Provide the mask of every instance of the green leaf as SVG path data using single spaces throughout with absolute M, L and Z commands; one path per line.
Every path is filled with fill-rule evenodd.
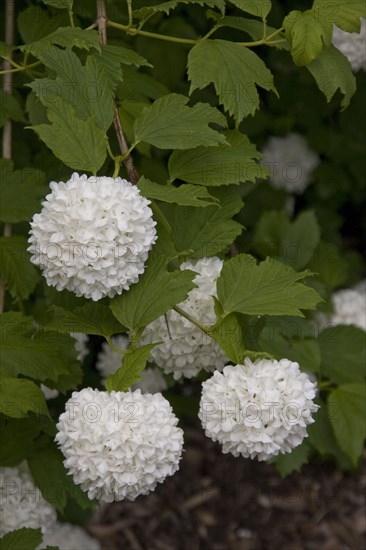
M 235 6 L 244 11 L 262 19 L 266 19 L 267 16 L 271 9 L 271 0 L 255 0 L 257 1 L 249 0 L 230 0 Z
M 187 149 L 203 145 L 214 145 L 225 142 L 225 137 L 208 126 L 214 123 L 222 126 L 226 126 L 226 119 L 219 111 L 205 103 L 199 103 L 191 107 L 187 107 L 188 97 L 174 93 L 159 98 L 150 106 L 146 108 L 142 115 L 135 120 L 134 129 L 136 142 L 142 141 L 163 149 Z
M 213 8 L 217 7 L 222 13 L 225 8 L 225 2 L 222 0 L 170 0 L 162 3 L 149 6 L 145 6 L 133 12 L 134 17 L 144 19 L 156 13 L 164 13 L 168 15 L 170 11 L 174 9 L 180 5 L 191 5 L 193 4 L 202 6 L 206 5 Z
M 36 269 L 30 262 L 30 257 L 27 248 L 28 244 L 26 238 L 22 236 L 15 236 L 11 237 L 0 237 L 0 272 L 12 297 L 26 300 L 35 288 L 39 279 L 39 275 Z
M 340 256 L 338 248 L 335 243 L 320 241 L 318 247 L 314 250 L 314 254 L 308 265 L 308 268 L 315 273 L 319 279 L 332 289 L 339 287 L 347 280 L 348 272 L 347 262 L 342 258 Z
M 143 57 L 137 53 L 132 49 L 125 47 L 121 46 L 109 45 L 103 45 L 101 48 L 101 57 L 110 61 L 114 60 L 114 61 L 119 63 L 123 65 L 133 65 L 137 67 L 145 66 L 147 67 L 151 67 L 151 64 Z
M 299 66 L 307 65 L 319 56 L 323 47 L 323 36 L 325 32 L 321 22 L 317 19 L 316 14 L 313 10 L 308 10 L 304 12 L 296 10 L 290 12 L 285 18 L 283 22 L 283 26 L 285 30 L 285 35 L 291 46 L 291 53 L 294 63 Z
M 105 133 L 99 127 L 94 116 L 88 118 L 87 120 L 83 121 L 76 117 L 74 109 L 61 98 L 53 97 L 55 98 L 44 98 L 43 101 L 48 107 L 48 118 L 52 124 L 43 124 L 31 127 L 52 151 L 56 157 L 70 167 L 81 171 L 85 170 L 94 174 L 100 169 L 104 162 L 106 157 L 106 144 Z
M 231 361 L 235 364 L 243 364 L 246 349 L 245 348 L 242 330 L 235 314 L 229 314 L 221 321 L 217 327 L 210 332 L 210 334 L 220 345 L 229 359 Z
M 311 452 L 311 447 L 308 441 L 304 440 L 302 444 L 297 447 L 289 453 L 278 455 L 272 462 L 280 474 L 282 478 L 283 478 L 296 471 L 300 471 L 302 466 L 308 463 Z
M 314 251 L 318 245 L 320 237 L 320 229 L 317 220 L 313 211 L 303 211 L 289 227 L 283 237 L 281 242 L 282 254 L 282 261 L 296 270 L 303 269 L 314 255 Z
M 341 468 L 347 470 L 352 469 L 352 464 L 349 458 L 343 452 L 339 446 L 335 437 L 332 427 L 332 422 L 334 418 L 334 412 L 332 410 L 330 416 L 328 413 L 328 409 L 324 403 L 320 401 L 320 407 L 314 416 L 315 423 L 312 424 L 307 427 L 309 438 L 308 440 L 315 449 L 323 456 L 334 456 Z
M 40 389 L 35 383 L 29 380 L 17 378 L 9 378 L 2 375 L 0 382 L 1 406 L 1 412 L 6 416 L 13 418 L 22 418 L 28 416 L 28 412 L 32 412 L 38 415 L 44 415 L 48 416 L 48 410 L 43 392 Z
M 317 220 L 313 211 L 302 211 L 294 222 L 290 222 L 287 215 L 283 212 L 275 211 L 264 212 L 260 219 L 256 228 L 255 239 L 255 246 L 256 250 L 261 257 L 269 255 L 274 258 L 279 259 L 296 270 L 300 270 L 307 266 L 314 255 L 314 251 L 318 245 L 320 237 L 320 229 Z
M 219 278 L 217 282 L 218 298 L 223 308 L 225 314 L 236 312 L 252 315 L 285 315 L 304 316 L 300 309 L 315 309 L 317 303 L 323 299 L 311 288 L 298 282 L 312 274 L 307 271 L 298 273 L 287 266 L 269 258 L 257 265 L 255 258 L 247 254 L 241 254 L 230 260 L 225 262 Z
M 205 40 L 194 46 L 188 55 L 188 75 L 191 82 L 190 94 L 196 89 L 201 89 L 213 83 L 220 102 L 238 124 L 249 115 L 253 115 L 259 106 L 259 96 L 255 85 L 276 92 L 271 72 L 267 68 L 262 60 L 251 50 L 237 43 L 220 40 Z
M 271 354 L 278 360 L 285 358 L 298 363 L 302 371 L 309 372 L 320 372 L 321 356 L 318 342 L 311 338 L 299 340 L 290 341 L 283 337 L 279 330 L 270 325 L 265 327 L 259 337 L 259 345 L 262 350 Z
M 257 41 L 263 39 L 263 22 L 253 19 L 234 16 L 226 16 L 217 20 L 218 27 L 225 27 L 225 26 L 237 29 L 249 34 L 254 41 Z M 278 38 L 283 39 L 284 35 L 280 33 L 273 38 L 273 46 L 270 41 L 266 43 L 268 46 L 272 46 L 279 49 L 291 49 L 287 41 L 277 42 Z M 266 25 L 266 34 L 267 37 L 279 29 Z
M 361 382 L 365 380 L 366 370 L 365 366 L 366 350 L 366 345 L 365 332 L 361 329 L 354 326 L 337 326 L 335 327 L 330 327 L 322 331 L 319 336 L 319 343 L 321 354 L 321 367 L 323 375 L 327 376 L 333 382 L 340 384 L 351 382 Z
M 318 87 L 324 94 L 328 103 L 339 88 L 344 97 L 341 102 L 342 111 L 348 106 L 352 97 L 356 90 L 356 79 L 352 72 L 351 66 L 348 60 L 337 48 L 331 46 L 322 50 L 322 52 L 315 60 L 310 63 L 307 67 L 317 82 Z
M 1 550 L 35 550 L 42 542 L 42 534 L 41 529 L 22 528 L 17 530 L 10 532 L 0 538 L 0 544 Z
M 73 4 L 73 0 L 42 0 L 43 3 L 53 7 L 55 8 L 62 9 L 72 10 Z
M 203 209 L 186 207 L 173 207 L 170 211 L 169 217 L 171 221 L 172 229 L 172 237 L 176 247 L 179 252 L 189 251 L 189 258 L 200 258 L 217 254 L 234 242 L 236 238 L 242 233 L 242 225 L 231 218 L 240 211 L 243 205 L 240 196 L 232 190 L 226 189 L 224 190 L 211 190 L 212 195 L 218 198 L 220 202 L 220 207 L 214 206 L 209 206 Z
M 90 302 L 82 306 L 69 311 L 61 307 L 51 305 L 49 310 L 53 315 L 53 319 L 48 323 L 44 329 L 63 333 L 78 332 L 87 334 L 100 335 L 106 338 L 118 333 L 123 332 L 124 328 L 116 319 L 113 315 L 109 307 L 95 302 L 91 303 Z
M 364 442 L 366 435 L 366 389 L 364 384 L 347 384 L 338 387 L 330 393 L 328 401 L 328 410 L 331 410 L 334 417 L 332 422 L 332 426 L 334 433 L 341 448 L 351 460 L 354 466 L 356 466 L 362 453 Z
M 55 47 L 50 47 L 39 55 L 40 60 L 50 69 L 56 72 L 56 80 L 51 80 L 47 78 L 34 80 L 30 86 L 45 105 L 52 107 L 55 96 L 63 99 L 67 105 L 72 104 L 80 118 L 84 120 L 93 115 L 101 128 L 107 130 L 112 123 L 114 112 L 114 106 L 113 87 L 110 82 L 106 68 L 100 61 L 101 57 L 92 55 L 88 56 L 84 66 L 75 53 L 69 50 L 61 50 Z
M 99 37 L 97 31 L 93 30 L 84 30 L 80 28 L 65 27 L 61 27 L 37 41 L 22 45 L 19 49 L 22 51 L 26 51 L 36 57 L 38 57 L 47 49 L 55 45 L 71 49 L 71 48 L 75 47 L 86 50 L 94 49 L 100 51 Z
M 212 147 L 199 147 L 195 149 L 184 151 L 174 151 L 170 157 L 169 164 L 170 181 L 180 179 L 195 184 L 201 184 L 209 186 L 216 186 L 237 184 L 250 181 L 254 182 L 256 178 L 265 178 L 269 173 L 266 167 L 256 162 L 262 155 L 257 150 L 255 145 L 251 143 L 247 137 L 239 132 L 231 130 L 224 133 L 227 139 L 227 144 L 222 144 Z
M 47 383 L 49 381 L 60 391 L 64 392 L 68 389 L 73 388 L 81 382 L 82 373 L 75 348 L 75 341 L 72 337 L 54 332 L 45 332 L 41 330 L 36 331 L 33 323 L 33 319 L 14 312 L 10 312 L 0 315 L 3 329 L 1 333 L 0 346 L 2 361 L 2 367 L 6 375 L 15 377 L 19 374 Z
M 125 391 L 129 389 L 131 385 L 141 379 L 141 373 L 145 367 L 151 351 L 157 344 L 153 343 L 139 348 L 124 355 L 121 367 L 113 374 L 106 378 L 105 385 L 107 391 Z
M 317 15 L 318 20 L 331 25 L 335 24 L 340 28 L 348 32 L 360 32 L 360 18 L 365 16 L 365 4 L 363 0 L 351 0 L 346 2 L 343 0 L 314 0 L 313 6 L 313 10 Z
M 133 286 L 128 292 L 122 294 L 111 300 L 110 305 L 112 311 L 115 317 L 125 326 L 132 330 L 147 325 L 177 304 L 185 300 L 189 291 L 196 286 L 192 281 L 195 275 L 192 271 L 187 270 L 170 272 L 166 271 L 166 259 L 155 251 L 150 254 L 144 274 L 140 278 L 138 284 Z
M 161 185 L 153 182 L 142 176 L 137 184 L 140 190 L 142 195 L 148 198 L 170 203 L 174 203 L 185 206 L 193 206 L 204 207 L 216 204 L 217 200 L 208 193 L 207 189 L 203 187 L 186 184 L 179 187 L 175 187 L 171 185 Z
M 123 122 L 123 129 L 128 143 L 135 143 L 134 125 L 134 121 L 140 116 L 147 105 L 146 101 L 141 102 L 129 101 L 121 101 L 118 107 L 120 116 L 120 118 Z M 136 150 L 142 155 L 151 159 L 151 145 L 141 142 L 136 146 Z M 159 167 L 161 166 L 158 160 Z M 144 170 L 143 166 L 141 170 Z
M 4 58 L 7 57 L 8 57 L 9 53 L 14 49 L 14 46 L 6 44 L 5 42 L 1 41 L 0 42 L 0 56 Z
M 121 99 L 129 101 L 139 101 L 144 102 L 148 99 L 154 100 L 162 96 L 169 94 L 169 89 L 165 85 L 149 75 L 138 71 L 133 67 L 124 67 L 123 72 L 123 82 L 119 84 L 119 92 Z
M 281 258 L 282 254 L 282 241 L 290 227 L 291 223 L 288 215 L 286 212 L 275 210 L 263 212 L 255 228 L 254 242 L 255 250 L 260 257 L 263 258 L 270 256 L 274 258 Z
M 7 223 L 14 223 L 30 220 L 35 212 L 40 209 L 40 199 L 47 193 L 47 188 L 44 184 L 45 180 L 45 174 L 39 170 L 34 168 L 24 168 L 20 170 L 13 170 L 14 165 L 12 161 L 7 159 L 0 159 L 0 166 L 1 175 L 0 184 L 0 220 Z
M 73 498 L 83 509 L 87 508 L 92 509 L 94 506 L 94 502 L 89 500 L 86 493 L 84 493 L 80 487 L 74 484 L 63 464 L 64 458 L 62 454 L 56 447 L 55 443 L 50 443 L 48 446 L 38 450 L 34 457 L 28 460 L 28 465 L 35 483 L 40 490 L 44 498 L 52 504 L 59 512 L 63 512 L 67 503 L 68 498 Z M 78 407 L 76 402 L 75 407 Z
M 24 113 L 19 101 L 15 96 L 5 92 L 3 89 L 0 89 L 0 126 L 3 126 L 7 119 L 11 119 L 15 121 L 25 121 Z
M 22 39 L 27 44 L 38 40 L 56 31 L 60 28 L 67 26 L 70 24 L 69 18 L 67 12 L 59 12 L 54 15 L 51 15 L 39 6 L 32 5 L 19 13 L 17 20 L 18 29 Z
M 34 92 L 31 91 L 26 98 L 26 103 L 25 108 L 28 115 L 28 121 L 33 125 L 44 123 L 48 123 L 47 115 L 47 111 L 46 109 Z
M 9 418 L 4 416 L 0 416 L 0 436 L 2 443 L 0 450 L 0 465 L 6 467 L 16 466 L 25 459 L 33 452 L 37 449 L 37 444 L 34 440 L 39 436 L 41 429 L 40 424 L 35 416 L 20 419 L 16 418 Z M 15 433 L 18 437 L 13 437 Z

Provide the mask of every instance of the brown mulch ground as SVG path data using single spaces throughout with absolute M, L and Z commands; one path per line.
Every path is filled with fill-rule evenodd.
M 282 480 L 273 466 L 222 454 L 219 448 L 203 435 L 199 426 L 185 430 L 185 451 L 179 472 L 158 487 L 155 492 L 132 503 L 124 502 L 108 505 L 98 513 L 90 530 L 103 543 L 103 550 L 360 550 L 366 549 L 365 491 L 366 485 L 366 464 L 358 472 L 342 473 L 329 464 L 306 465 L 301 471 Z

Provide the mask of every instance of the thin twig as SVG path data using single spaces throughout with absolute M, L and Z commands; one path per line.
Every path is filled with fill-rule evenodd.
M 8 45 L 12 45 L 14 40 L 14 0 L 6 0 L 5 29 L 5 43 Z M 12 122 L 9 118 L 5 123 L 3 131 L 2 157 L 6 159 L 11 159 L 12 153 Z M 4 74 L 3 83 L 3 91 L 8 94 L 12 94 L 12 73 L 10 72 Z M 2 313 L 4 309 L 5 291 L 5 286 L 4 281 L 0 278 L 0 313 Z M 4 224 L 4 236 L 7 237 L 11 236 L 11 224 Z M 3 66 L 5 70 L 11 69 L 11 65 L 8 61 L 4 61 Z M 10 52 L 9 57 L 10 59 L 11 54 Z
M 101 44 L 106 46 L 107 40 L 107 34 L 106 30 L 108 22 L 104 0 L 97 0 L 97 24 Z M 128 152 L 129 148 L 122 127 L 117 105 L 115 105 L 115 109 L 113 122 L 122 156 Z M 132 157 L 129 155 L 123 160 L 130 181 L 135 184 L 139 180 L 139 176 L 134 164 Z

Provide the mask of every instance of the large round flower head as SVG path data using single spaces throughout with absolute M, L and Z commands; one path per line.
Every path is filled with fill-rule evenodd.
M 11 531 L 25 527 L 36 529 L 41 527 L 43 534 L 52 527 L 56 520 L 56 513 L 54 509 L 43 497 L 40 491 L 35 485 L 26 466 L 24 464 L 14 468 L 0 468 L 0 500 L 1 510 L 0 537 Z
M 106 296 L 112 297 L 129 289 L 130 285 L 137 282 L 140 274 L 144 273 L 144 265 L 150 249 L 156 238 L 156 232 L 149 201 L 140 195 L 139 189 L 126 180 L 120 178 L 80 176 L 75 172 L 68 182 L 50 182 L 52 192 L 47 196 L 40 213 L 34 215 L 31 225 L 29 250 L 32 254 L 31 262 L 40 266 L 49 286 L 54 286 L 59 290 L 67 289 L 77 295 L 98 300 Z
M 147 326 L 140 341 L 142 345 L 160 341 L 164 342 L 152 349 L 151 355 L 156 364 L 167 373 L 173 373 L 174 378 L 178 379 L 183 376 L 190 378 L 198 374 L 201 369 L 212 371 L 216 369 L 222 369 L 228 360 L 221 348 L 212 338 L 205 334 L 188 320 L 172 310 Z M 186 300 L 178 305 L 205 325 L 213 325 L 216 321 L 213 296 L 217 296 L 216 281 L 220 274 L 223 263 L 218 257 L 211 257 L 192 262 L 184 262 L 181 266 L 182 270 L 187 269 L 197 272 L 194 282 L 198 286 L 190 291 Z
M 359 33 L 351 32 L 347 32 L 342 30 L 336 26 L 333 27 L 333 38 L 332 36 L 333 45 L 343 53 L 348 59 L 355 73 L 361 69 L 366 70 L 366 50 L 365 46 L 366 36 L 366 20 L 361 17 L 361 27 Z
M 75 350 L 78 352 L 77 359 L 82 362 L 88 353 L 88 349 L 87 345 L 88 341 L 88 337 L 86 334 L 73 332 L 69 335 L 75 339 Z M 41 383 L 41 389 L 47 401 L 48 400 L 56 398 L 59 394 L 58 390 L 52 389 L 48 387 Z
M 282 188 L 291 193 L 302 194 L 311 181 L 312 172 L 319 163 L 319 158 L 317 154 L 310 149 L 304 137 L 295 133 L 291 133 L 284 137 L 270 137 L 263 149 L 263 156 L 260 162 L 269 168 L 270 172 L 270 183 L 276 188 Z
M 58 422 L 56 439 L 65 458 L 64 464 L 76 483 L 87 493 L 90 499 L 96 498 L 104 502 L 127 499 L 132 500 L 155 489 L 156 485 L 178 470 L 182 451 L 183 439 L 183 431 L 177 427 L 178 419 L 173 413 L 169 402 L 159 393 L 153 394 L 141 394 L 140 390 L 124 392 L 107 392 L 85 388 L 79 392 L 74 392 Z
M 358 288 L 357 287 L 353 289 L 346 289 L 340 290 L 333 294 L 332 298 L 333 312 L 329 317 L 327 321 L 327 326 L 332 325 L 354 325 L 366 331 L 366 295 L 364 291 L 362 291 L 362 287 Z
M 160 370 L 161 369 L 156 368 L 146 368 L 141 372 L 142 379 L 131 386 L 131 390 L 140 389 L 142 393 L 156 393 L 161 392 L 167 389 L 167 384 Z M 102 349 L 98 355 L 96 367 L 102 375 L 103 379 L 116 372 L 121 366 L 122 359 L 120 354 L 114 351 L 106 341 L 102 345 Z M 126 349 L 129 341 L 126 336 L 116 336 L 111 338 L 114 345 L 121 349 Z
M 202 394 L 199 415 L 206 435 L 222 445 L 224 453 L 231 453 L 235 456 L 257 458 L 261 461 L 270 459 L 280 453 L 287 453 L 299 445 L 307 435 L 306 427 L 314 421 L 311 415 L 319 407 L 313 403 L 316 392 L 316 386 L 305 373 L 300 372 L 299 364 L 286 359 L 278 360 L 258 359 L 253 363 L 248 357 L 242 365 L 226 366 L 222 373 L 216 371 L 213 376 L 202 384 Z
M 50 531 L 47 532 L 43 537 L 43 541 L 37 550 L 44 550 L 49 546 L 50 547 L 56 546 L 60 550 L 100 550 L 102 545 L 94 538 L 87 534 L 85 530 L 75 525 L 57 522 Z

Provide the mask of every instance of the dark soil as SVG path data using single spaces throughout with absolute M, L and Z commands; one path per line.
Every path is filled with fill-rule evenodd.
M 90 530 L 101 542 L 104 550 L 360 550 L 366 549 L 365 489 L 366 485 L 366 463 L 358 472 L 343 473 L 330 464 L 312 464 L 304 466 L 301 473 L 295 473 L 283 480 L 271 465 L 222 454 L 219 447 L 205 437 L 200 427 L 185 429 L 185 451 L 179 472 L 159 486 L 155 492 L 132 503 L 128 502 L 114 503 L 103 508 L 96 516 Z

